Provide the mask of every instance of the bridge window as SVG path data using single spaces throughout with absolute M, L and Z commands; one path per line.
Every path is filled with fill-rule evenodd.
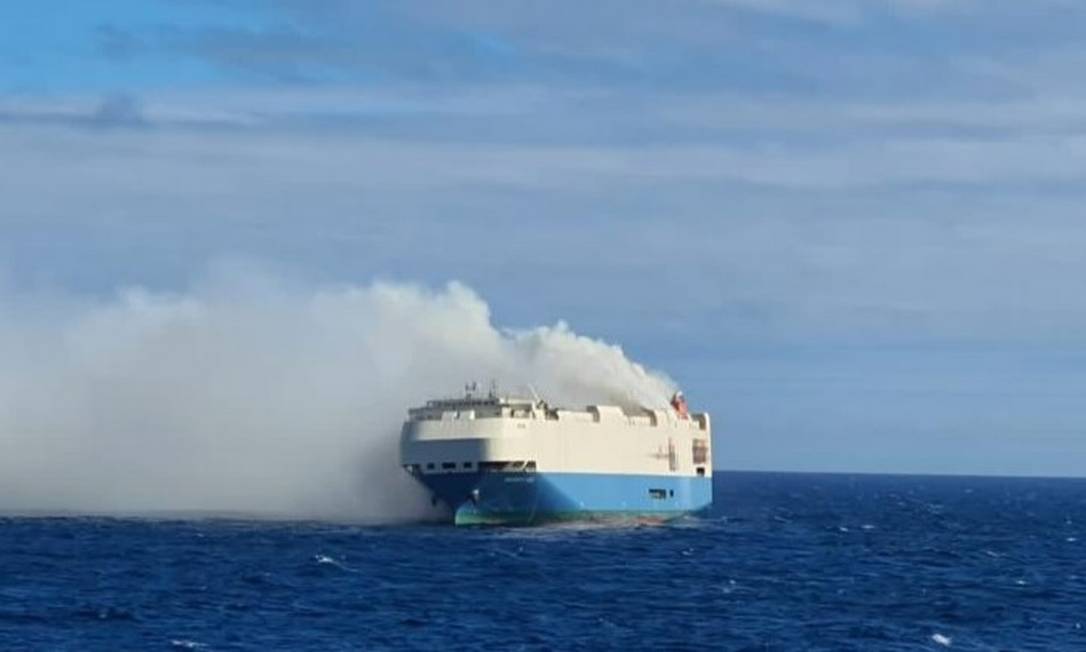
M 442 463 L 442 469 L 447 470 L 453 470 L 456 468 L 456 464 L 453 462 L 446 462 Z
M 466 469 L 470 469 L 474 466 L 472 462 L 463 462 L 462 466 Z
M 649 491 L 650 498 L 657 500 L 667 499 L 667 490 L 659 488 L 650 488 Z

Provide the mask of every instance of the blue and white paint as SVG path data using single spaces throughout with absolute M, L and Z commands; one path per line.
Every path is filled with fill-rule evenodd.
M 708 508 L 712 502 L 712 480 L 706 477 L 571 473 L 477 472 L 421 476 L 420 480 L 443 502 L 452 508 L 456 525 L 492 524 L 509 525 L 530 525 L 563 520 L 598 519 L 668 519 Z
M 553 409 L 543 401 L 491 396 L 484 398 L 437 400 L 412 410 L 402 432 L 401 455 L 403 467 L 431 492 L 433 501 L 449 506 L 458 525 L 486 524 L 527 525 L 557 520 L 615 518 L 668 518 L 704 509 L 712 503 L 712 478 L 709 417 L 705 414 L 685 414 L 685 403 L 677 410 L 591 405 L 580 411 Z

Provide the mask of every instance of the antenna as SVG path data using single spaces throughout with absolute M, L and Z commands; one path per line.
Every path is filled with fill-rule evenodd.
M 536 404 L 540 403 L 541 400 L 536 390 L 533 385 L 529 382 L 528 388 Z

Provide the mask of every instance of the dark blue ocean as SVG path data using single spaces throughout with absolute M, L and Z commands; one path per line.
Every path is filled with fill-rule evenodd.
M 721 473 L 716 476 L 716 507 L 712 515 L 660 525 L 566 526 L 525 529 L 458 529 L 443 526 L 373 527 L 311 523 L 80 518 L 0 518 L 0 650 L 238 650 L 511 649 L 916 650 L 1086 650 L 1086 480 L 1058 480 L 786 474 Z

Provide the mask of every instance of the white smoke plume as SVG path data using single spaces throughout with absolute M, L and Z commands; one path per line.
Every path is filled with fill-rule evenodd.
M 252 273 L 200 285 L 184 294 L 158 294 L 132 288 L 107 301 L 0 297 L 0 512 L 157 514 L 177 511 L 277 517 L 385 521 L 417 519 L 429 515 L 428 497 L 397 465 L 398 435 L 407 408 L 430 398 L 458 393 L 466 380 L 497 380 L 505 390 L 532 386 L 553 404 L 580 406 L 592 402 L 664 405 L 674 388 L 673 382 L 630 361 L 618 347 L 574 334 L 563 324 L 514 333 L 494 327 L 487 304 L 468 288 L 454 282 L 438 292 L 400 284 L 308 289 Z

